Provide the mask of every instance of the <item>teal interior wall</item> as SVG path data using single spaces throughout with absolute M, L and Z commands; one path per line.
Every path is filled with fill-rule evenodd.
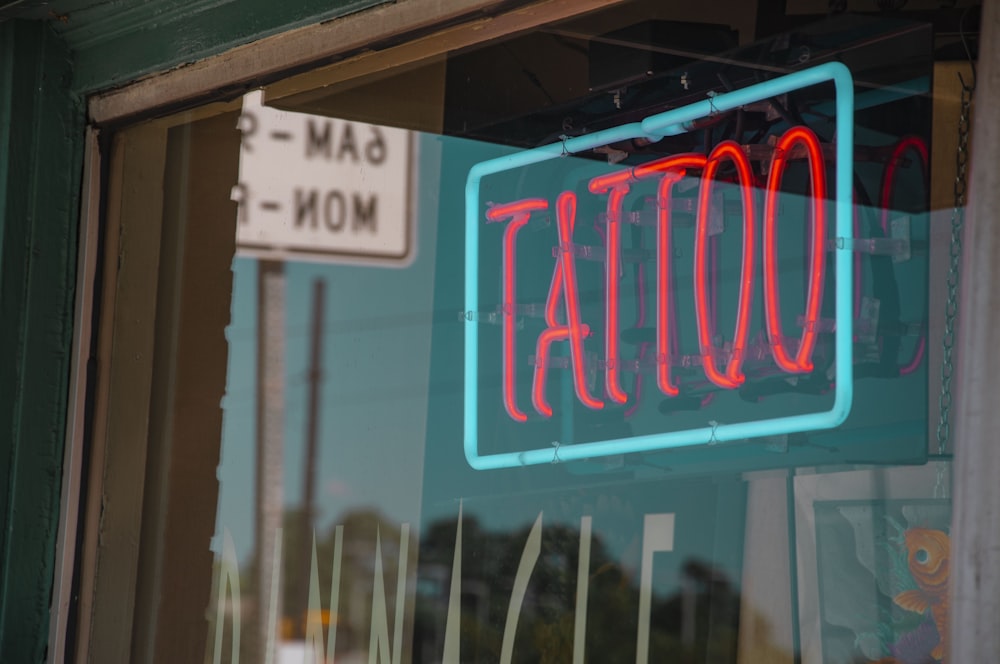
M 381 3 L 386 0 L 300 0 L 292 4 L 265 0 L 0 0 L 0 662 L 39 663 L 46 659 L 70 367 L 79 208 L 87 94 L 124 84 L 138 77 L 200 59 L 278 32 L 333 18 Z

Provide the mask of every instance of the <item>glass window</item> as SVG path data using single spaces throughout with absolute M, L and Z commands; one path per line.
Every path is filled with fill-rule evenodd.
M 635 0 L 601 11 L 477 38 L 475 26 L 316 69 L 220 104 L 126 128 L 115 139 L 107 224 L 122 227 L 116 309 L 144 312 L 135 334 L 120 316 L 105 339 L 131 339 L 142 371 L 109 390 L 107 467 L 129 479 L 104 485 L 111 514 L 97 532 L 135 534 L 132 548 L 108 537 L 96 545 L 94 653 L 114 641 L 140 661 L 269 662 L 940 662 L 947 643 L 950 451 L 936 440 L 941 334 L 938 318 L 950 201 L 935 188 L 953 180 L 958 85 L 930 24 L 897 16 L 844 15 L 772 29 L 754 13 Z M 119 561 L 135 587 L 108 580 Z

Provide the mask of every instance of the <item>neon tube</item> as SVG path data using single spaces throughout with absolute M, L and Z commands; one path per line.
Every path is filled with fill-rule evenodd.
M 548 402 L 545 394 L 546 388 L 546 382 L 551 343 L 558 341 L 564 341 L 570 338 L 569 328 L 563 326 L 545 329 L 538 337 L 536 349 L 536 363 L 533 383 L 532 398 L 534 407 L 538 413 L 547 418 L 551 417 L 553 413 L 552 409 Z
M 470 168 L 465 190 L 465 311 L 478 311 L 479 265 L 480 184 L 485 177 L 607 144 L 640 137 L 653 140 L 686 132 L 692 121 L 768 98 L 830 81 L 835 85 L 836 158 L 834 199 L 836 212 L 835 289 L 835 372 L 834 403 L 829 410 L 810 413 L 575 444 L 569 439 L 556 450 L 551 446 L 507 453 L 487 454 L 479 453 L 479 388 L 478 325 L 466 323 L 464 338 L 464 403 L 463 448 L 470 467 L 481 470 L 580 460 L 604 456 L 637 453 L 770 436 L 835 428 L 850 414 L 853 396 L 853 334 L 852 207 L 854 86 L 850 72 L 843 63 L 830 62 L 645 118 L 638 122 L 481 162 Z
M 571 249 L 576 211 L 576 195 L 571 192 L 562 192 L 556 201 L 557 223 L 561 253 L 560 257 L 563 285 L 563 298 L 566 308 L 566 324 L 568 328 L 575 388 L 578 399 L 587 407 L 593 409 L 603 409 L 603 403 L 589 394 L 586 382 L 585 357 L 583 346 L 583 338 L 587 332 L 580 321 L 579 299 L 574 255 Z
M 653 345 L 648 342 L 642 342 L 639 346 L 636 356 L 638 370 L 635 372 L 633 385 L 634 403 L 624 413 L 625 420 L 631 418 L 638 410 L 642 402 L 643 374 L 643 369 L 649 348 Z M 645 326 L 647 317 L 646 313 L 645 266 L 641 261 L 635 265 L 635 293 L 637 308 L 634 329 L 641 329 Z M 638 248 L 643 248 L 641 228 L 638 234 L 633 232 L 633 236 L 638 238 Z
M 503 390 L 505 407 L 510 417 L 517 421 L 523 422 L 527 420 L 527 415 L 516 406 L 516 345 L 515 336 L 516 304 L 516 234 L 528 221 L 528 214 L 519 214 L 511 221 L 505 230 L 503 264 L 504 277 L 502 314 L 503 318 Z
M 634 382 L 634 395 L 633 404 L 625 411 L 624 416 L 627 419 L 633 416 L 637 411 L 641 405 L 642 395 L 643 375 L 641 370 L 650 344 L 647 342 L 642 342 L 637 353 L 637 359 L 640 370 L 636 372 Z M 642 327 L 637 325 L 636 327 Z
M 695 308 L 700 347 L 705 375 L 710 382 L 725 389 L 734 389 L 744 382 L 745 377 L 741 369 L 748 336 L 754 283 L 755 222 L 753 198 L 753 180 L 749 162 L 741 147 L 733 141 L 725 141 L 714 148 L 708 159 L 702 176 L 696 225 L 694 260 Z M 744 210 L 743 217 L 743 247 L 738 309 L 731 354 L 724 373 L 718 370 L 715 360 L 716 351 L 712 338 L 712 327 L 709 313 L 706 271 L 709 217 L 711 210 L 711 192 L 716 173 L 723 159 L 730 159 L 736 166 Z
M 671 341 L 676 342 L 676 338 L 671 338 L 671 319 L 676 317 L 673 298 L 673 287 L 670 277 L 672 256 L 671 241 L 671 198 L 673 186 L 684 177 L 685 170 L 665 172 L 658 185 L 657 193 L 658 209 L 657 240 L 657 319 L 656 331 L 657 384 L 661 392 L 668 396 L 677 396 L 680 390 L 671 377 Z
M 924 140 L 915 136 L 905 136 L 894 147 L 885 169 L 881 186 L 881 225 L 884 237 L 889 237 L 889 216 L 891 201 L 891 188 L 894 183 L 900 160 L 908 149 L 916 152 L 920 158 L 922 171 L 925 177 L 929 160 L 928 147 Z
M 544 210 L 548 208 L 548 201 L 541 198 L 529 198 L 503 204 L 497 204 L 490 207 L 486 212 L 486 217 L 489 222 L 501 222 L 506 219 L 513 219 L 522 215 L 528 216 L 533 212 Z
M 908 136 L 901 139 L 895 146 L 885 169 L 881 189 L 881 225 L 884 237 L 890 237 L 889 220 L 889 215 L 891 203 L 891 188 L 894 183 L 900 160 L 907 150 L 914 150 L 920 158 L 923 177 L 926 182 L 929 159 L 927 143 L 922 139 L 915 136 Z M 899 368 L 900 375 L 907 375 L 914 372 L 921 364 L 925 353 L 927 340 L 926 333 L 922 332 L 918 341 L 916 349 L 909 362 Z
M 673 289 L 670 277 L 670 263 L 672 258 L 671 239 L 671 202 L 673 186 L 685 176 L 687 169 L 704 169 L 707 159 L 705 155 L 693 153 L 667 157 L 636 167 L 633 172 L 636 180 L 661 175 L 657 191 L 658 220 L 657 227 L 657 332 L 656 340 L 657 384 L 662 393 L 668 396 L 678 396 L 679 388 L 671 376 L 671 355 L 677 341 L 675 304 L 671 297 Z
M 611 186 L 608 196 L 606 217 L 607 222 L 605 273 L 605 371 L 606 393 L 611 401 L 621 404 L 627 402 L 627 396 L 621 386 L 619 327 L 619 286 L 621 247 L 621 216 L 623 201 L 629 190 L 628 181 L 622 181 Z M 607 175 L 592 179 L 589 185 L 590 191 L 594 193 L 604 193 L 608 189 L 602 184 L 608 179 Z M 624 171 L 624 176 L 628 177 L 628 171 Z M 614 175 L 621 177 L 618 172 Z
M 794 127 L 785 132 L 776 144 L 767 184 L 763 230 L 765 310 L 766 324 L 773 357 L 779 368 L 788 373 L 807 373 L 813 370 L 812 356 L 817 334 L 816 324 L 820 314 L 825 276 L 826 234 L 825 206 L 826 202 L 825 166 L 819 140 L 812 131 L 804 127 Z M 790 357 L 784 343 L 780 307 L 779 275 L 777 257 L 777 244 L 778 202 L 783 175 L 787 164 L 787 154 L 798 143 L 806 148 L 810 173 L 812 210 L 807 295 L 804 319 L 805 323 L 795 358 Z
M 605 348 L 606 366 L 606 390 L 608 397 L 613 401 L 620 404 L 627 402 L 627 396 L 621 386 L 620 371 L 621 364 L 619 334 L 619 286 L 621 235 L 621 204 L 629 188 L 626 184 L 622 187 L 615 187 L 609 196 L 608 207 L 608 239 L 606 247 L 607 260 L 605 264 L 606 282 Z M 612 217 L 612 208 L 616 210 Z
M 586 383 L 586 359 L 583 347 L 583 339 L 590 334 L 590 328 L 580 321 L 579 298 L 575 267 L 575 258 L 572 250 L 573 234 L 575 225 L 576 197 L 572 192 L 563 192 L 558 198 L 556 204 L 557 225 L 559 241 L 559 253 L 546 304 L 545 317 L 548 328 L 539 335 L 536 348 L 536 363 L 533 386 L 533 404 L 538 412 L 545 417 L 551 417 L 552 410 L 545 396 L 545 388 L 550 345 L 556 341 L 569 340 L 575 392 L 579 401 L 589 408 L 602 409 L 604 404 L 589 394 Z M 559 324 L 557 317 L 558 303 L 561 296 L 565 306 L 566 324 Z
M 569 329 L 559 321 L 558 312 L 562 293 L 563 275 L 560 256 L 556 261 L 545 306 L 544 318 L 548 328 L 540 334 L 536 343 L 536 353 L 535 368 L 533 377 L 532 400 L 535 410 L 544 417 L 549 418 L 553 413 L 546 396 L 547 373 L 549 368 L 550 345 L 557 341 L 564 341 L 569 339 Z
M 663 158 L 643 164 L 634 168 L 633 173 L 635 179 L 639 180 L 674 171 L 686 169 L 703 169 L 707 161 L 707 157 L 703 154 L 697 153 L 683 153 Z
M 532 400 L 535 411 L 547 418 L 552 417 L 553 411 L 547 400 L 546 393 L 547 376 L 551 344 L 557 341 L 564 341 L 569 339 L 569 329 L 558 320 L 559 301 L 562 290 L 563 273 L 561 267 L 561 258 L 557 258 L 546 302 L 544 317 L 548 328 L 539 335 L 536 345 L 536 353 L 535 368 L 533 377 Z
M 526 225 L 532 212 L 547 209 L 548 203 L 543 199 L 528 199 L 506 204 L 493 206 L 486 213 L 487 220 L 493 222 L 511 219 L 504 232 L 502 266 L 503 275 L 502 320 L 503 349 L 502 354 L 502 375 L 504 406 L 509 416 L 516 421 L 522 422 L 527 421 L 527 415 L 517 407 L 516 386 L 516 237 L 519 230 Z
M 562 292 L 562 286 L 563 274 L 561 266 L 561 259 L 557 258 L 550 284 L 549 292 L 546 301 L 544 316 L 547 326 L 553 328 L 563 326 L 558 317 L 559 305 L 559 297 Z

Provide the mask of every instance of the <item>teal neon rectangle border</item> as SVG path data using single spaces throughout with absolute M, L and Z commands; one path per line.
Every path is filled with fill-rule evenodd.
M 731 441 L 834 428 L 845 422 L 853 402 L 852 312 L 853 272 L 851 268 L 852 247 L 852 198 L 854 86 L 849 69 L 841 63 L 827 63 L 651 116 L 636 122 L 482 162 L 470 168 L 466 186 L 465 285 L 465 311 L 478 312 L 479 262 L 480 184 L 483 177 L 617 142 L 641 137 L 653 140 L 687 132 L 689 123 L 712 114 L 737 108 L 757 101 L 830 81 L 835 84 L 836 124 L 835 211 L 837 246 L 835 254 L 836 281 L 835 288 L 835 399 L 829 411 L 616 439 L 486 455 L 478 452 L 478 323 L 467 320 L 464 337 L 464 451 L 471 468 L 482 470 L 560 462 Z

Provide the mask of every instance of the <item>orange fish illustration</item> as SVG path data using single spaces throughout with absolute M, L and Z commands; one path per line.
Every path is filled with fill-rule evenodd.
M 903 609 L 920 614 L 930 611 L 941 641 L 931 652 L 931 657 L 942 662 L 948 647 L 948 620 L 949 600 L 948 595 L 950 564 L 950 540 L 948 535 L 942 531 L 923 528 L 910 528 L 904 534 L 905 545 L 908 551 L 908 563 L 910 572 L 919 588 L 905 591 L 894 597 L 894 602 Z

